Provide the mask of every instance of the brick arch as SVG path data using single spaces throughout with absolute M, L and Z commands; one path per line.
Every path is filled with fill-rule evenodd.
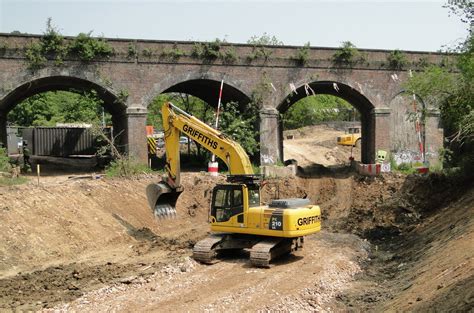
M 375 141 L 376 137 L 375 130 L 375 120 L 374 111 L 375 105 L 363 94 L 348 84 L 334 81 L 315 81 L 308 84 L 315 94 L 326 94 L 335 96 L 343 99 L 347 101 L 359 111 L 361 116 L 362 138 L 362 152 L 361 159 L 363 163 L 374 163 L 375 159 Z M 307 96 L 305 88 L 305 83 L 296 88 L 296 93 L 292 92 L 281 101 L 277 108 L 280 114 L 284 113 L 294 104 L 298 101 Z M 283 160 L 283 145 L 282 126 L 280 121 L 279 130 L 279 150 L 281 154 L 280 158 Z M 310 95 L 312 95 L 311 90 L 308 90 Z
M 7 113 L 21 101 L 36 94 L 51 91 L 61 90 L 66 91 L 76 90 L 81 91 L 86 91 L 95 90 L 100 98 L 104 101 L 104 106 L 111 114 L 115 114 L 124 112 L 126 107 L 125 104 L 118 102 L 118 98 L 114 91 L 108 88 L 86 79 L 70 76 L 52 75 L 34 79 L 20 84 L 12 89 L 11 91 L 0 99 L 0 111 Z
M 438 147 L 442 145 L 442 137 L 440 140 L 439 131 L 440 125 L 439 112 L 435 107 L 424 101 L 422 97 L 407 90 L 401 90 L 392 97 L 388 105 L 392 112 L 390 122 L 391 131 L 390 144 L 391 142 L 390 151 L 394 154 L 396 162 L 400 161 L 399 156 L 404 155 L 407 157 L 406 162 L 423 161 L 438 161 Z M 420 128 L 420 138 L 418 135 L 416 124 L 411 114 L 416 110 L 421 111 Z M 421 159 L 424 154 L 426 160 Z
M 115 133 L 121 132 L 124 134 L 118 139 L 120 143 L 124 143 L 127 125 L 126 116 L 126 105 L 118 101 L 118 96 L 110 89 L 88 80 L 72 76 L 53 75 L 33 79 L 19 84 L 0 99 L 0 141 L 7 142 L 6 137 L 6 130 L 7 116 L 10 111 L 23 100 L 37 94 L 49 91 L 56 91 L 60 90 L 67 91 L 86 91 L 95 90 L 99 98 L 104 101 L 104 108 L 111 114 Z
M 179 75 L 170 75 L 165 79 L 155 84 L 152 89 L 145 98 L 145 105 L 149 105 L 153 100 L 154 98 L 163 93 L 172 92 L 177 92 L 186 93 L 199 98 L 204 101 L 213 106 L 217 106 L 220 84 L 222 79 L 224 79 L 224 84 L 222 98 L 223 103 L 234 101 L 241 103 L 249 103 L 251 99 L 250 94 L 252 93 L 244 87 L 239 81 L 220 73 L 205 72 L 205 73 L 197 71 Z

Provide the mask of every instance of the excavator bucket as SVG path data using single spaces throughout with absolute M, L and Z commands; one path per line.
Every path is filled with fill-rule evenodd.
M 174 218 L 177 214 L 176 209 L 176 203 L 182 191 L 177 191 L 171 188 L 165 183 L 154 183 L 147 186 L 146 191 L 148 202 L 151 209 L 153 210 L 155 217 L 162 219 L 170 218 Z

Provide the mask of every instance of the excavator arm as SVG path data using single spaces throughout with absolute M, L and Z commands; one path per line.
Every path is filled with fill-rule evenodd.
M 203 122 L 168 102 L 162 106 L 162 114 L 166 155 L 166 163 L 165 167 L 166 175 L 162 181 L 156 184 L 152 184 L 147 187 L 147 197 L 150 206 L 158 217 L 173 215 L 176 213 L 175 205 L 180 194 L 183 190 L 180 179 L 180 157 L 179 140 L 181 133 L 186 135 L 222 160 L 227 166 L 231 175 L 250 175 L 254 173 L 248 156 L 244 150 L 239 144 L 223 134 L 223 133 L 209 126 Z

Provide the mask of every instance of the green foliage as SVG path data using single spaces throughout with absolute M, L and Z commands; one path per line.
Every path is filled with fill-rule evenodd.
M 258 132 L 255 131 L 255 126 L 258 115 L 258 110 L 256 106 L 251 103 L 245 105 L 231 102 L 222 105 L 219 120 L 219 129 L 225 134 L 240 143 L 246 152 L 250 155 L 258 153 L 258 144 L 257 140 Z M 215 121 L 215 109 L 200 99 L 186 94 L 176 93 L 163 94 L 158 97 L 150 104 L 148 108 L 147 125 L 152 125 L 157 129 L 162 129 L 161 107 L 164 103 L 169 101 L 191 114 L 208 125 L 214 125 Z M 199 147 L 197 152 L 199 156 L 207 153 Z
M 252 36 L 247 42 L 247 44 L 250 44 L 255 46 L 270 45 L 283 45 L 285 44 L 274 36 L 271 36 L 265 32 L 260 36 Z
M 298 49 L 294 58 L 299 65 L 302 66 L 306 65 L 308 61 L 310 49 L 310 41 L 303 46 L 303 47 Z
M 0 147 L 0 172 L 9 172 L 11 168 L 10 161 L 10 160 L 7 153 L 6 148 Z
M 357 50 L 356 46 L 349 41 L 345 41 L 340 48 L 333 56 L 333 61 L 336 65 L 345 66 L 351 66 L 358 62 L 359 62 L 364 59 L 363 58 L 360 52 Z
M 247 60 L 250 62 L 256 59 L 262 58 L 266 61 L 271 57 L 272 51 L 264 46 L 275 45 L 283 45 L 283 42 L 279 40 L 274 36 L 271 36 L 264 32 L 262 36 L 252 36 L 246 43 L 253 45 L 252 53 L 248 57 L 247 55 Z
M 416 172 L 416 168 L 413 167 L 412 164 L 408 163 L 402 163 L 397 166 L 395 166 L 392 170 L 396 172 L 400 172 L 404 174 L 412 174 Z
M 136 47 L 134 43 L 130 42 L 128 46 L 127 52 L 127 56 L 129 59 L 133 59 L 137 57 L 138 54 L 137 51 Z
M 143 56 L 147 57 L 151 57 L 153 53 L 152 52 L 150 49 L 146 48 L 142 50 L 142 52 Z
M 427 58 L 425 57 L 420 57 L 416 65 L 420 68 L 424 69 L 425 68 L 429 66 L 430 64 Z
M 260 166 L 253 163 L 252 162 L 253 173 L 256 174 L 260 174 L 261 172 L 261 170 Z
M 224 105 L 221 113 L 219 129 L 234 140 L 238 142 L 249 155 L 257 154 L 259 147 L 259 145 L 256 139 L 257 132 L 255 130 L 255 125 L 258 114 L 255 106 L 249 103 L 244 109 L 240 108 L 238 103 L 230 102 Z
M 129 94 L 128 90 L 123 89 L 121 90 L 120 90 L 117 96 L 116 102 L 118 103 L 125 104 L 129 96 Z
M 42 48 L 42 45 L 39 43 L 33 43 L 26 49 L 25 56 L 28 62 L 28 68 L 34 70 L 38 69 L 42 67 L 46 64 L 47 60 L 47 59 L 44 55 Z
M 99 39 L 91 37 L 91 32 L 87 33 L 80 33 L 71 43 L 69 47 L 70 53 L 79 56 L 80 59 L 84 61 L 91 61 L 97 58 L 105 58 L 111 56 L 113 53 L 113 49 L 103 38 Z
M 21 177 L 10 178 L 4 177 L 0 177 L 0 186 L 10 186 L 23 184 L 27 182 L 28 182 L 28 178 L 27 178 L 23 176 L 19 176 Z
M 24 100 L 16 106 L 8 115 L 8 121 L 12 124 L 20 126 L 54 126 L 58 123 L 98 123 L 101 118 L 103 101 L 98 98 L 96 92 L 82 93 L 77 93 L 62 91 L 52 91 L 34 95 Z M 106 122 L 110 124 L 111 120 L 110 114 L 106 113 Z
M 447 147 L 454 152 L 450 156 L 451 166 L 462 166 L 463 170 L 470 169 L 474 159 L 474 40 L 471 31 L 463 43 L 454 49 L 459 54 L 450 58 L 456 61 L 457 72 L 450 71 L 446 66 L 447 61 L 438 66 L 434 65 L 427 67 L 423 72 L 415 74 L 405 85 L 406 89 L 419 95 L 425 102 L 436 105 L 440 110 L 445 132 L 450 140 Z M 461 16 L 461 20 L 472 26 L 473 21 L 472 3 L 461 1 L 449 3 L 447 7 Z M 468 171 L 472 176 L 472 171 Z M 445 60 L 449 60 L 446 56 Z
M 401 70 L 407 63 L 407 59 L 405 54 L 399 50 L 395 50 L 390 52 L 390 53 L 387 57 L 388 64 L 391 69 L 397 70 Z
M 252 61 L 259 58 L 263 58 L 266 62 L 269 59 L 272 53 L 272 51 L 264 46 L 260 45 L 255 45 L 253 48 L 252 52 L 247 58 L 248 61 Z
M 62 65 L 64 60 L 68 56 L 77 56 L 82 60 L 86 62 L 91 61 L 97 58 L 101 58 L 108 57 L 113 54 L 113 48 L 103 39 L 91 38 L 91 32 L 87 33 L 81 33 L 71 41 L 67 42 L 64 38 L 54 26 L 52 26 L 52 21 L 50 17 L 47 21 L 46 30 L 40 39 L 39 42 L 33 43 L 26 49 L 25 54 L 29 69 L 36 70 L 45 66 L 48 60 L 52 59 L 55 60 L 55 65 Z
M 266 73 L 264 71 L 260 79 L 260 80 L 253 91 L 252 92 L 252 101 L 253 105 L 257 107 L 261 105 L 263 101 L 263 100 L 270 92 L 272 88 L 271 86 L 271 82 Z
M 231 64 L 237 61 L 238 58 L 237 53 L 234 47 L 232 46 L 231 46 L 227 48 L 223 54 L 222 58 L 225 63 L 227 63 Z
M 350 120 L 353 118 L 355 109 L 349 103 L 342 99 L 331 95 L 317 95 L 303 98 L 290 107 L 283 117 L 283 124 L 285 130 L 298 128 L 306 126 L 315 125 L 325 121 L 346 120 Z
M 131 158 L 123 157 L 125 158 L 120 158 L 113 161 L 107 166 L 105 172 L 107 177 L 113 177 L 130 178 L 142 174 L 147 173 L 151 173 L 152 171 L 150 168 L 134 159 L 135 158 Z
M 196 58 L 199 58 L 207 60 L 214 60 L 224 56 L 223 55 L 221 51 L 221 45 L 222 41 L 221 40 L 216 38 L 215 41 L 211 42 L 201 43 L 195 43 L 192 50 L 191 55 Z
M 177 60 L 181 57 L 185 55 L 185 52 L 181 49 L 180 49 L 176 43 L 175 43 L 172 48 L 165 48 L 161 54 L 162 58 L 163 57 L 169 58 L 173 60 Z

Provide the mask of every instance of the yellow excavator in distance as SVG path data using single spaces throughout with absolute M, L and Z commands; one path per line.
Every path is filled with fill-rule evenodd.
M 209 217 L 212 234 L 195 244 L 192 255 L 195 260 L 209 264 L 214 263 L 218 254 L 226 250 L 250 249 L 250 260 L 253 265 L 260 267 L 268 267 L 271 261 L 279 256 L 303 248 L 304 236 L 318 232 L 321 227 L 321 216 L 319 206 L 310 204 L 309 199 L 296 198 L 272 200 L 268 205 L 260 205 L 260 177 L 254 173 L 248 156 L 240 145 L 222 133 L 168 102 L 162 106 L 162 114 L 166 155 L 165 175 L 162 181 L 147 186 L 147 197 L 150 206 L 158 218 L 168 217 L 176 214 L 176 202 L 183 189 L 180 180 L 180 165 L 179 142 L 181 133 L 185 134 L 225 162 L 230 173 L 227 177 L 227 184 L 218 184 L 213 189 Z

